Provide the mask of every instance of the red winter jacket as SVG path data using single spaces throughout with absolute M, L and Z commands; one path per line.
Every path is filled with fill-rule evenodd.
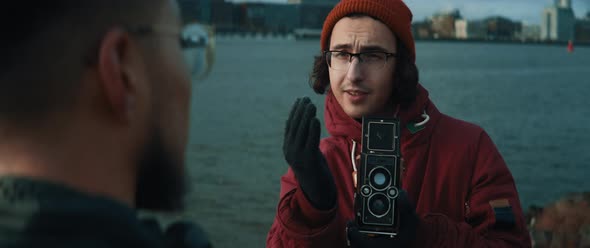
M 469 247 L 531 247 L 531 242 L 525 224 L 514 180 L 504 161 L 486 132 L 477 126 L 442 114 L 429 99 L 427 91 L 419 85 L 419 93 L 413 105 L 399 113 L 403 126 L 401 149 L 406 168 L 402 175 L 402 184 L 421 219 L 413 247 L 448 247 L 452 248 Z M 347 221 L 353 219 L 353 203 L 352 158 L 360 154 L 361 124 L 346 115 L 332 94 L 328 92 L 325 104 L 325 123 L 331 136 L 321 141 L 320 148 L 327 160 L 338 190 L 336 207 L 328 211 L 319 211 L 312 206 L 301 191 L 291 169 L 281 178 L 280 198 L 275 219 L 267 238 L 267 247 L 346 247 L 345 225 Z M 495 206 L 511 206 L 515 225 L 511 227 L 496 225 Z M 409 122 L 422 122 L 424 110 L 431 117 L 423 130 L 413 134 L 404 126 Z M 356 154 L 350 154 L 354 149 Z

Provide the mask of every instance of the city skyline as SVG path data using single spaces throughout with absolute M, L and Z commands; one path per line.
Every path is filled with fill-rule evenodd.
M 410 1 L 405 1 L 414 14 L 414 21 L 420 21 L 425 19 L 437 12 L 447 10 L 458 9 L 463 17 L 467 19 L 479 19 L 491 16 L 504 16 L 516 21 L 522 21 L 528 24 L 541 24 L 541 14 L 544 8 L 551 5 L 554 0 L 494 0 L 496 1 L 482 0 L 412 0 Z M 574 12 L 577 18 L 583 18 L 590 9 L 590 0 L 572 0 L 572 4 Z M 286 3 L 288 0 L 229 0 L 232 2 L 255 2 L 278 3 Z

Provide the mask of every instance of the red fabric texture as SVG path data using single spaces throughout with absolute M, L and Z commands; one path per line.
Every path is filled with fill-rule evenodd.
M 402 121 L 402 152 L 406 168 L 402 175 L 402 188 L 406 190 L 420 218 L 416 240 L 412 247 L 450 247 L 454 248 L 467 247 L 530 247 L 531 243 L 524 219 L 513 177 L 493 142 L 483 129 L 475 125 L 442 114 L 429 99 L 428 92 L 418 84 L 419 93 L 413 105 L 400 111 L 399 116 Z M 325 122 L 331 137 L 321 140 L 320 149 L 326 158 L 338 189 L 337 204 L 333 209 L 326 211 L 319 211 L 312 206 L 301 191 L 291 169 L 281 178 L 280 198 L 275 219 L 267 238 L 267 247 L 346 247 L 346 237 L 345 233 L 346 221 L 354 219 L 353 206 L 354 187 L 351 174 L 353 170 L 351 155 L 353 140 L 357 143 L 355 158 L 360 152 L 361 124 L 346 115 L 332 94 L 328 93 L 325 104 Z M 515 227 L 509 229 L 496 227 L 494 211 L 489 202 L 507 199 L 513 210 L 515 218 Z M 431 118 L 423 130 L 413 134 L 404 126 L 409 122 L 419 122 L 424 119 L 420 116 L 425 110 Z

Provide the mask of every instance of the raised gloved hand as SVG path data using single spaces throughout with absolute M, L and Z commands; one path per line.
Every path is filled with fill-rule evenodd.
M 400 213 L 399 219 L 400 223 L 400 229 L 398 235 L 394 238 L 385 237 L 383 236 L 371 237 L 366 234 L 359 232 L 359 228 L 355 221 L 349 221 L 346 228 L 349 244 L 350 246 L 356 248 L 386 248 L 409 247 L 416 238 L 416 229 L 419 222 L 419 218 L 416 213 L 414 208 L 408 199 L 407 192 L 402 190 L 397 198 L 399 203 L 398 206 Z
M 283 148 L 285 158 L 295 175 L 304 194 L 314 207 L 321 210 L 331 209 L 336 203 L 336 189 L 332 175 L 326 161 L 319 148 L 320 138 L 320 125 L 319 121 L 316 117 L 316 108 L 309 98 L 306 97 L 297 99 L 292 109 L 288 120 L 286 126 Z

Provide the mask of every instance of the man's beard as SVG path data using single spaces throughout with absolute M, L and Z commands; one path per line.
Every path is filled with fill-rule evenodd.
M 136 208 L 154 211 L 178 211 L 183 210 L 184 204 L 184 199 L 187 189 L 186 180 L 183 171 L 183 158 L 176 158 L 170 150 L 164 144 L 160 130 L 155 128 L 150 139 L 148 141 L 139 157 L 136 194 Z

